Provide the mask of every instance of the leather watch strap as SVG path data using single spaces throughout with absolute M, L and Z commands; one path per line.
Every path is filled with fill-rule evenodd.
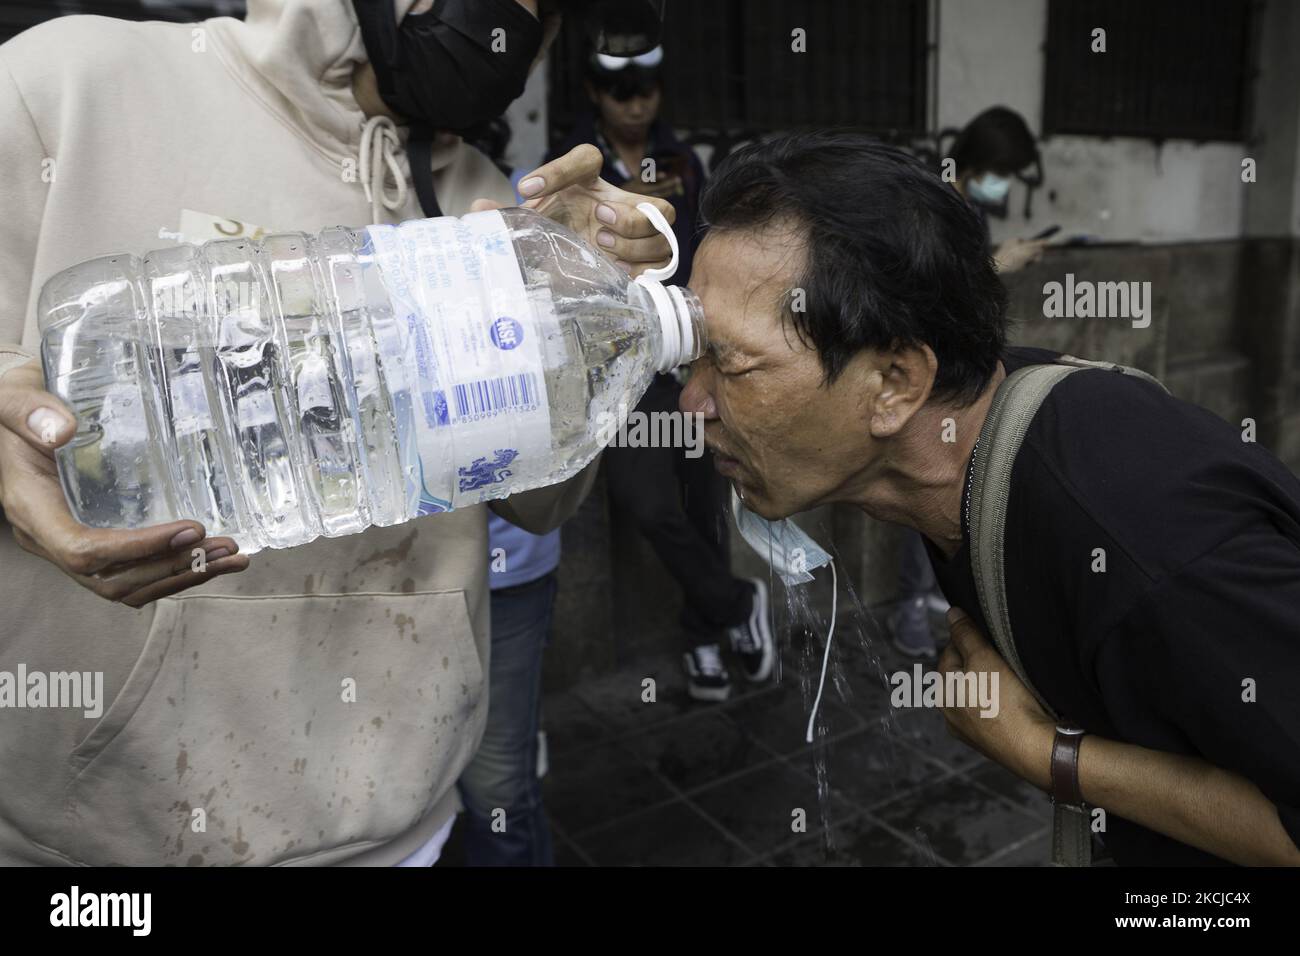
M 1051 795 L 1054 803 L 1070 806 L 1082 806 L 1084 801 L 1081 792 L 1078 768 L 1080 744 L 1085 732 L 1080 728 L 1067 725 L 1057 725 L 1051 756 Z

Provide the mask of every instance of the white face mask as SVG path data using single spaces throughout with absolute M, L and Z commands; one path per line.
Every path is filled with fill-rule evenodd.
M 999 206 L 1007 196 L 1011 185 L 1011 179 L 989 172 L 979 179 L 974 179 L 969 182 L 967 189 L 969 197 L 975 202 L 992 206 Z
M 774 523 L 756 515 L 743 505 L 733 485 L 731 491 L 731 506 L 736 525 L 741 535 L 754 551 L 769 562 L 773 570 L 787 586 L 813 581 L 812 570 L 827 565 L 832 557 L 788 517 Z
M 773 571 L 782 578 L 787 587 L 813 581 L 812 570 L 829 564 L 832 574 L 832 609 L 818 689 L 806 730 L 806 742 L 813 743 L 816 717 L 824 691 L 836 621 L 838 584 L 834 565 L 830 555 L 788 517 L 772 523 L 745 508 L 733 485 L 731 489 L 731 506 L 736 525 L 745 541 L 762 557 L 768 560 Z

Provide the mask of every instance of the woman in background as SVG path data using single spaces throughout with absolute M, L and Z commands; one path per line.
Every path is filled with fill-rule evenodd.
M 1018 271 L 1041 258 L 1048 239 L 1010 239 L 993 248 L 987 220 L 990 212 L 1004 214 L 1013 177 L 1041 161 L 1036 143 L 1023 117 L 1007 107 L 995 106 L 980 113 L 961 130 L 948 154 L 956 170 L 955 188 L 977 210 L 984 225 L 991 256 L 1000 275 Z M 899 568 L 899 598 L 888 618 L 890 637 L 895 647 L 910 658 L 936 660 L 937 649 L 930 622 L 930 613 L 944 614 L 949 604 L 936 590 L 936 582 L 920 534 L 906 530 L 900 543 Z
M 1009 108 L 996 106 L 982 112 L 966 125 L 956 139 L 949 155 L 956 167 L 956 188 L 978 211 L 988 231 L 987 215 L 990 210 L 1004 211 L 1013 177 L 1039 162 L 1039 152 L 1034 138 L 1022 116 Z M 998 245 L 992 252 L 998 272 L 1004 274 L 1017 271 L 1040 258 L 1048 240 L 1044 239 L 1010 239 Z

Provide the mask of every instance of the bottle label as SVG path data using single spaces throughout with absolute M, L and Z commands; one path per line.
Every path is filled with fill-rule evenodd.
M 550 413 L 543 372 L 541 320 L 530 303 L 507 225 L 497 210 L 463 216 L 418 220 L 395 226 L 372 226 L 367 229 L 377 262 L 399 321 L 405 372 L 412 389 L 413 421 L 411 430 L 418 453 L 418 467 L 407 471 L 408 513 L 429 514 L 500 498 L 521 484 L 538 484 L 550 469 Z

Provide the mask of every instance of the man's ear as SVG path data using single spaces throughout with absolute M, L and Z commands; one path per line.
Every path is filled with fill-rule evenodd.
M 871 397 L 870 420 L 872 437 L 886 438 L 897 434 L 911 418 L 929 399 L 937 371 L 937 357 L 928 345 L 904 345 L 896 341 L 890 349 L 871 353 L 877 385 Z

